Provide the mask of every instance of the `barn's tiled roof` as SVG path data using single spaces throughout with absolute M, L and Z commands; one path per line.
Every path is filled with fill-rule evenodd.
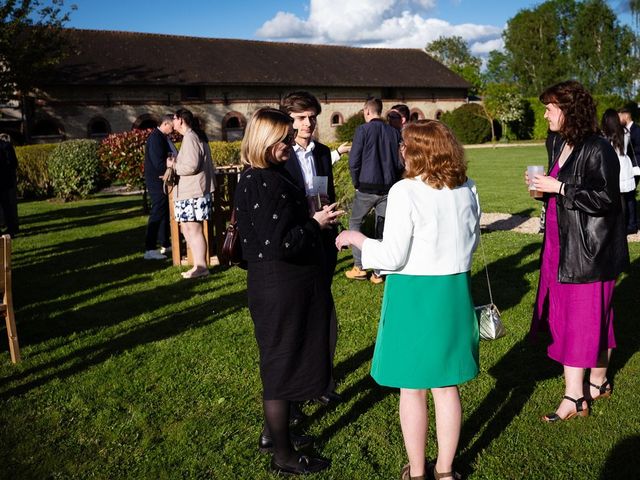
M 339 46 L 207 38 L 127 32 L 69 29 L 65 32 L 73 41 L 76 51 L 60 64 L 51 83 L 71 85 L 176 85 L 293 86 L 319 87 L 324 86 L 346 87 L 431 88 L 469 88 L 467 82 L 421 50 L 408 49 L 359 48 Z

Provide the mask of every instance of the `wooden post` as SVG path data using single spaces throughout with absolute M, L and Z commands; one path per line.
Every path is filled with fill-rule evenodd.
M 0 261 L 2 264 L 2 272 L 0 272 L 2 276 L 1 285 L 3 292 L 3 299 L 0 308 L 5 317 L 11 361 L 17 364 L 20 360 L 20 352 L 14 314 L 12 299 L 11 266 L 11 239 L 9 235 L 4 235 L 1 242 L 2 248 Z
M 172 253 L 172 262 L 175 267 L 181 265 L 180 239 L 180 235 L 178 223 L 175 221 L 174 212 L 174 208 L 173 189 L 169 193 L 170 226 L 170 230 Z

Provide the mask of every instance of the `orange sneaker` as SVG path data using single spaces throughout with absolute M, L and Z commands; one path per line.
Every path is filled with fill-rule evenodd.
M 371 283 L 376 284 L 380 284 L 384 282 L 384 278 L 381 276 L 374 273 L 373 273 L 370 278 Z
M 367 272 L 359 267 L 354 265 L 352 269 L 346 272 L 345 271 L 345 275 L 348 279 L 357 280 L 366 280 L 367 278 Z

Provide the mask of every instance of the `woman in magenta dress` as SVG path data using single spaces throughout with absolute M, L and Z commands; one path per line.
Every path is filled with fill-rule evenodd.
M 544 192 L 546 208 L 545 234 L 541 257 L 541 272 L 531 331 L 534 336 L 541 329 L 548 327 L 551 335 L 548 356 L 563 365 L 565 384 L 564 396 L 555 412 L 542 417 L 549 422 L 589 415 L 589 400 L 610 396 L 612 387 L 606 375 L 611 352 L 616 345 L 613 326 L 614 316 L 612 302 L 616 277 L 630 264 L 619 187 L 619 162 L 611 144 L 599 134 L 594 100 L 579 82 L 567 81 L 548 88 L 539 97 L 546 108 L 545 117 L 552 132 L 558 132 L 564 143 L 559 155 L 550 162 L 548 175 L 536 175 L 533 181 L 536 190 Z M 589 376 L 585 378 L 585 369 L 590 369 Z

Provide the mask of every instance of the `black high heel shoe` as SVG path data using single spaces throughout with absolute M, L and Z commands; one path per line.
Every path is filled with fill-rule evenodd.
M 303 434 L 299 435 L 290 432 L 291 443 L 296 451 L 304 449 L 312 445 L 315 440 L 313 436 Z M 258 447 L 260 452 L 264 453 L 271 452 L 273 445 L 272 437 L 263 433 L 259 436 Z
M 280 464 L 272 456 L 271 464 L 271 468 L 276 474 L 295 475 L 301 475 L 315 473 L 323 470 L 327 468 L 331 465 L 330 461 L 326 459 L 318 457 L 311 457 L 304 455 L 300 455 L 295 464 Z
M 562 418 L 556 413 L 551 413 L 543 416 L 542 418 L 545 422 L 552 423 L 558 421 L 564 420 L 568 420 L 576 416 L 585 417 L 589 416 L 589 405 L 584 396 L 577 399 L 564 395 L 563 398 L 568 400 L 574 403 L 576 408 L 575 412 L 570 412 L 566 417 Z M 583 403 L 586 403 L 586 408 L 583 407 Z

